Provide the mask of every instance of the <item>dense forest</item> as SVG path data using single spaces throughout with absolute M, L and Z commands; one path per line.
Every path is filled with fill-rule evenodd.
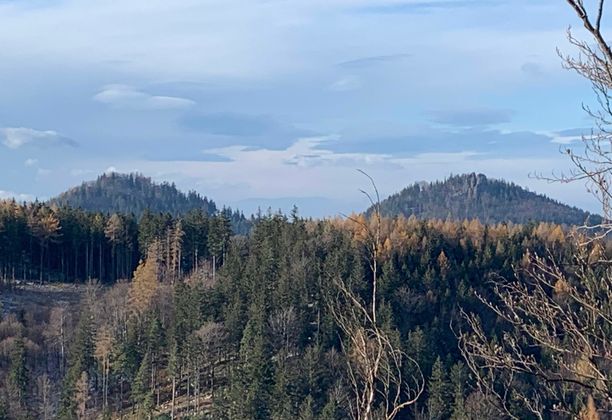
M 39 203 L 19 204 L 13 201 L 0 202 L 0 277 L 6 280 L 25 280 L 75 282 L 83 283 L 90 279 L 96 279 L 102 283 L 109 283 L 130 277 L 140 260 L 146 256 L 146 251 L 154 239 L 162 240 L 167 260 L 170 254 L 175 261 L 174 266 L 181 270 L 192 271 L 200 259 L 214 259 L 220 263 L 232 232 L 231 214 L 228 210 L 210 214 L 198 209 L 190 211 L 180 218 L 174 218 L 170 213 L 155 213 L 145 210 L 139 220 L 132 214 L 114 213 L 110 214 L 85 212 L 79 209 L 51 206 Z
M 99 176 L 95 181 L 86 182 L 65 192 L 50 200 L 50 204 L 62 207 L 68 207 L 107 214 L 117 213 L 132 214 L 138 219 L 147 211 L 154 213 L 165 213 L 175 216 L 183 215 L 193 210 L 200 210 L 207 214 L 215 214 L 218 210 L 215 202 L 192 191 L 186 194 L 178 190 L 174 184 L 167 183 L 157 184 L 147 177 L 137 174 L 121 174 L 113 172 Z M 223 212 L 229 216 L 235 233 L 247 233 L 250 223 L 241 212 L 223 208 Z
M 5 201 L 0 214 L 0 258 L 4 279 L 3 302 L 21 301 L 5 309 L 0 326 L 0 418 L 88 418 L 343 419 L 351 417 L 352 376 L 346 362 L 355 355 L 346 352 L 348 336 L 340 326 L 338 278 L 364 300 L 374 292 L 380 303 L 378 324 L 414 363 L 401 367 L 423 387 L 416 401 L 395 418 L 436 419 L 507 418 L 488 390 L 479 387 L 458 346 L 458 333 L 464 326 L 462 311 L 481 316 L 486 333 L 495 340 L 503 338 L 507 325 L 477 297 L 495 298 L 490 280 L 497 276 L 511 278 L 518 268 L 529 265 L 527 251 L 569 262 L 574 251 L 565 239 L 568 232 L 556 224 L 484 225 L 477 221 L 458 222 L 410 218 L 382 219 L 376 290 L 372 291 L 372 266 L 368 256 L 367 227 L 373 223 L 360 215 L 347 220 L 310 221 L 296 215 L 271 214 L 260 218 L 249 235 L 231 236 L 227 217 L 195 211 L 181 217 L 145 212 L 140 220 L 121 214 L 105 215 L 38 205 L 22 206 Z M 20 279 L 88 283 L 75 288 L 76 302 L 28 300 L 23 286 L 16 285 L 12 278 Z M 586 392 L 568 388 L 577 411 L 585 404 Z M 533 416 L 519 403 L 514 409 L 520 419 Z M 44 294 L 47 286 L 30 286 L 30 292 Z M 525 386 L 529 379 L 515 378 L 515 387 Z M 373 401 L 378 410 L 385 410 L 380 396 Z
M 249 219 L 196 193 L 182 194 L 174 184 L 156 184 L 141 175 L 106 174 L 45 203 L 0 200 L 0 420 L 58 419 L 383 420 L 612 420 L 612 225 L 612 45 L 607 42 L 604 1 L 565 0 L 582 26 L 578 32 L 566 31 L 574 55 L 557 50 L 563 65 L 591 83 L 596 100 L 583 107 L 595 128 L 581 137 L 583 150 L 574 146 L 576 129 L 532 136 L 560 142 L 573 167 L 568 173 L 550 175 L 552 181 L 583 183 L 601 206 L 601 216 L 589 214 L 511 184 L 475 174 L 453 176 L 442 182 L 416 184 L 380 202 L 375 180 L 365 172 L 373 192 L 363 191 L 373 206 L 363 213 L 321 220 L 270 212 Z M 520 136 L 502 131 L 516 122 L 507 110 L 465 108 L 465 103 L 455 111 L 432 113 L 426 124 L 448 125 L 449 132 L 502 133 L 509 141 Z M 121 114 L 188 107 L 203 108 L 192 99 L 148 93 L 126 85 L 113 85 L 93 97 L 119 107 Z M 54 131 L 4 127 L 4 145 L 14 152 L 24 147 L 27 167 L 37 167 L 33 146 L 75 146 L 79 143 Z M 451 6 L 445 1 L 344 8 L 365 23 L 365 14 L 401 13 L 391 19 L 400 23 L 405 12 Z M 555 22 L 559 15 L 545 4 L 521 10 L 530 24 L 518 26 L 532 35 L 520 39 L 537 39 L 554 27 L 539 28 L 543 11 Z M 470 35 L 487 33 L 499 13 L 470 15 L 471 6 L 451 14 L 462 28 L 478 17 L 488 31 L 470 30 Z M 340 64 L 392 61 L 398 54 L 354 59 Z M 201 37 L 161 35 L 171 47 Z M 276 122 L 259 134 L 292 134 Z M 186 22 L 165 5 L 160 10 L 171 21 Z M 111 8 L 90 15 L 111 18 L 124 9 Z M 248 35 L 251 21 L 242 13 L 238 30 Z M 343 16 L 337 30 L 361 29 Z M 554 75 L 534 62 L 527 73 Z M 198 20 L 195 9 L 184 7 L 190 23 Z M 207 125 L 241 124 L 238 117 Z M 213 37 L 213 50 L 224 45 L 223 36 Z M 103 42 L 122 42 L 121 30 Z M 229 135 L 235 130 L 209 130 L 202 133 Z M 328 24 L 341 16 L 326 8 Z M 39 9 L 35 10 L 36 22 L 47 22 Z M 523 145 L 511 141 L 500 153 Z M 66 8 L 72 21 L 81 12 Z M 386 155 L 376 165 L 395 161 Z M 40 166 L 37 174 L 55 173 Z M 148 21 L 159 22 L 147 9 Z M 53 20 L 65 15 L 53 10 Z M 178 113 L 167 120 L 182 121 Z
M 389 197 L 381 202 L 381 213 L 386 216 L 404 215 L 406 217 L 414 216 L 424 219 L 448 219 L 452 220 L 477 219 L 484 223 L 492 223 L 511 222 L 515 223 L 546 222 L 571 225 L 596 224 L 601 222 L 600 216 L 590 214 L 577 208 L 565 205 L 544 196 L 531 192 L 511 183 L 488 178 L 484 175 L 473 173 L 453 176 L 445 180 L 432 183 L 417 183 Z

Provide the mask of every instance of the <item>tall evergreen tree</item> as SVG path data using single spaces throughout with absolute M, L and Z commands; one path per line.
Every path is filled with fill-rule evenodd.
M 12 410 L 13 414 L 21 418 L 27 416 L 27 407 L 29 383 L 29 378 L 24 340 L 20 333 L 15 339 L 10 354 L 10 365 L 8 375 L 8 382 L 7 384 L 11 401 Z
M 428 417 L 431 420 L 442 420 L 448 418 L 449 406 L 449 386 L 445 372 L 444 366 L 439 356 L 433 366 L 431 375 L 428 384 L 428 397 L 427 401 Z

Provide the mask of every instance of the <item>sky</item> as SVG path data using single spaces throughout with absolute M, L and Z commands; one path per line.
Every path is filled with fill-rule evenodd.
M 248 213 L 266 207 L 289 209 L 295 203 L 304 215 L 318 217 L 363 210 L 368 203 L 358 190 L 369 186 L 359 168 L 373 176 L 383 197 L 415 182 L 441 180 L 453 174 L 475 172 L 512 181 L 566 203 L 597 212 L 597 205 L 581 184 L 550 184 L 532 175 L 558 173 L 571 167 L 559 148 L 577 145 L 593 124 L 581 109 L 593 100 L 589 85 L 577 75 L 563 69 L 556 50 L 573 53 L 564 35 L 569 25 L 580 26 L 564 0 L 127 0 L 120 1 L 48 0 L 0 1 L 0 198 L 46 199 L 105 172 L 139 172 L 158 181 L 175 182 L 183 191 L 191 190 Z

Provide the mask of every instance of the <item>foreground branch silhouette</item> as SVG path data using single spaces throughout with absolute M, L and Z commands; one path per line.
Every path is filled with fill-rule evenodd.
M 344 335 L 342 347 L 345 356 L 349 384 L 353 394 L 348 403 L 352 417 L 357 420 L 394 419 L 403 410 L 416 402 L 423 392 L 425 381 L 418 363 L 401 349 L 401 345 L 397 336 L 389 327 L 382 326 L 377 318 L 377 291 L 378 269 L 381 247 L 381 230 L 380 197 L 374 180 L 366 173 L 360 170 L 370 181 L 374 192 L 374 196 L 364 190 L 360 190 L 369 200 L 374 209 L 374 214 L 369 220 L 348 216 L 347 218 L 358 225 L 362 231 L 363 241 L 372 275 L 370 297 L 364 300 L 346 280 L 337 277 L 331 278 L 337 292 L 336 296 L 329 301 L 329 307 L 335 321 Z
M 584 150 L 564 149 L 575 168 L 570 172 L 543 178 L 553 182 L 566 182 L 582 181 L 601 204 L 603 218 L 601 223 L 586 222 L 573 236 L 575 250 L 570 264 L 560 265 L 551 253 L 545 257 L 527 253 L 513 280 L 493 278 L 493 298 L 477 296 L 504 325 L 504 333 L 498 337 L 487 337 L 481 317 L 463 310 L 464 330 L 458 333 L 459 347 L 480 389 L 498 409 L 501 416 L 517 419 L 527 416 L 543 419 L 555 414 L 564 418 L 598 419 L 612 417 L 612 264 L 605 251 L 605 243 L 612 228 L 611 217 L 612 125 L 612 51 L 601 31 L 605 0 L 599 0 L 593 12 L 589 11 L 582 0 L 566 0 L 578 16 L 591 39 L 587 41 L 578 39 L 568 29 L 568 41 L 579 51 L 577 56 L 561 55 L 565 68 L 573 70 L 591 82 L 599 105 L 597 110 L 584 105 L 585 111 L 595 120 L 595 128 L 591 134 L 582 138 Z

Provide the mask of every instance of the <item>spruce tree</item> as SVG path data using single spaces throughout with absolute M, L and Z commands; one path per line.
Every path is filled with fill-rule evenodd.
M 308 396 L 303 402 L 300 407 L 300 410 L 298 418 L 300 420 L 315 420 L 316 418 L 313 408 L 314 402 L 312 397 Z
M 24 341 L 21 332 L 15 339 L 10 354 L 10 365 L 8 375 L 8 388 L 11 401 L 11 405 L 15 407 L 14 414 L 24 415 L 27 411 L 27 395 L 29 387 L 29 378 Z
M 81 314 L 77 327 L 71 350 L 71 357 L 69 361 L 69 368 L 64 379 L 60 404 L 60 410 L 59 414 L 61 419 L 71 419 L 76 417 L 78 406 L 76 399 L 78 389 L 77 384 L 84 372 L 89 378 L 92 373 L 95 361 L 94 356 L 94 349 L 93 328 L 91 314 L 86 308 Z
M 449 404 L 449 393 L 447 380 L 443 364 L 439 356 L 438 357 L 433 366 L 431 375 L 428 384 L 428 397 L 427 401 L 428 417 L 431 420 L 442 420 L 448 418 Z
M 460 362 L 454 364 L 451 370 L 450 379 L 452 386 L 452 390 L 453 398 L 451 416 L 451 420 L 467 420 L 468 418 L 465 408 L 465 398 L 467 377 L 464 364 Z
M 146 418 L 150 420 L 154 406 L 153 393 L 151 389 L 151 354 L 147 351 L 143 358 L 135 378 L 132 388 L 132 399 L 137 408 L 140 418 Z

